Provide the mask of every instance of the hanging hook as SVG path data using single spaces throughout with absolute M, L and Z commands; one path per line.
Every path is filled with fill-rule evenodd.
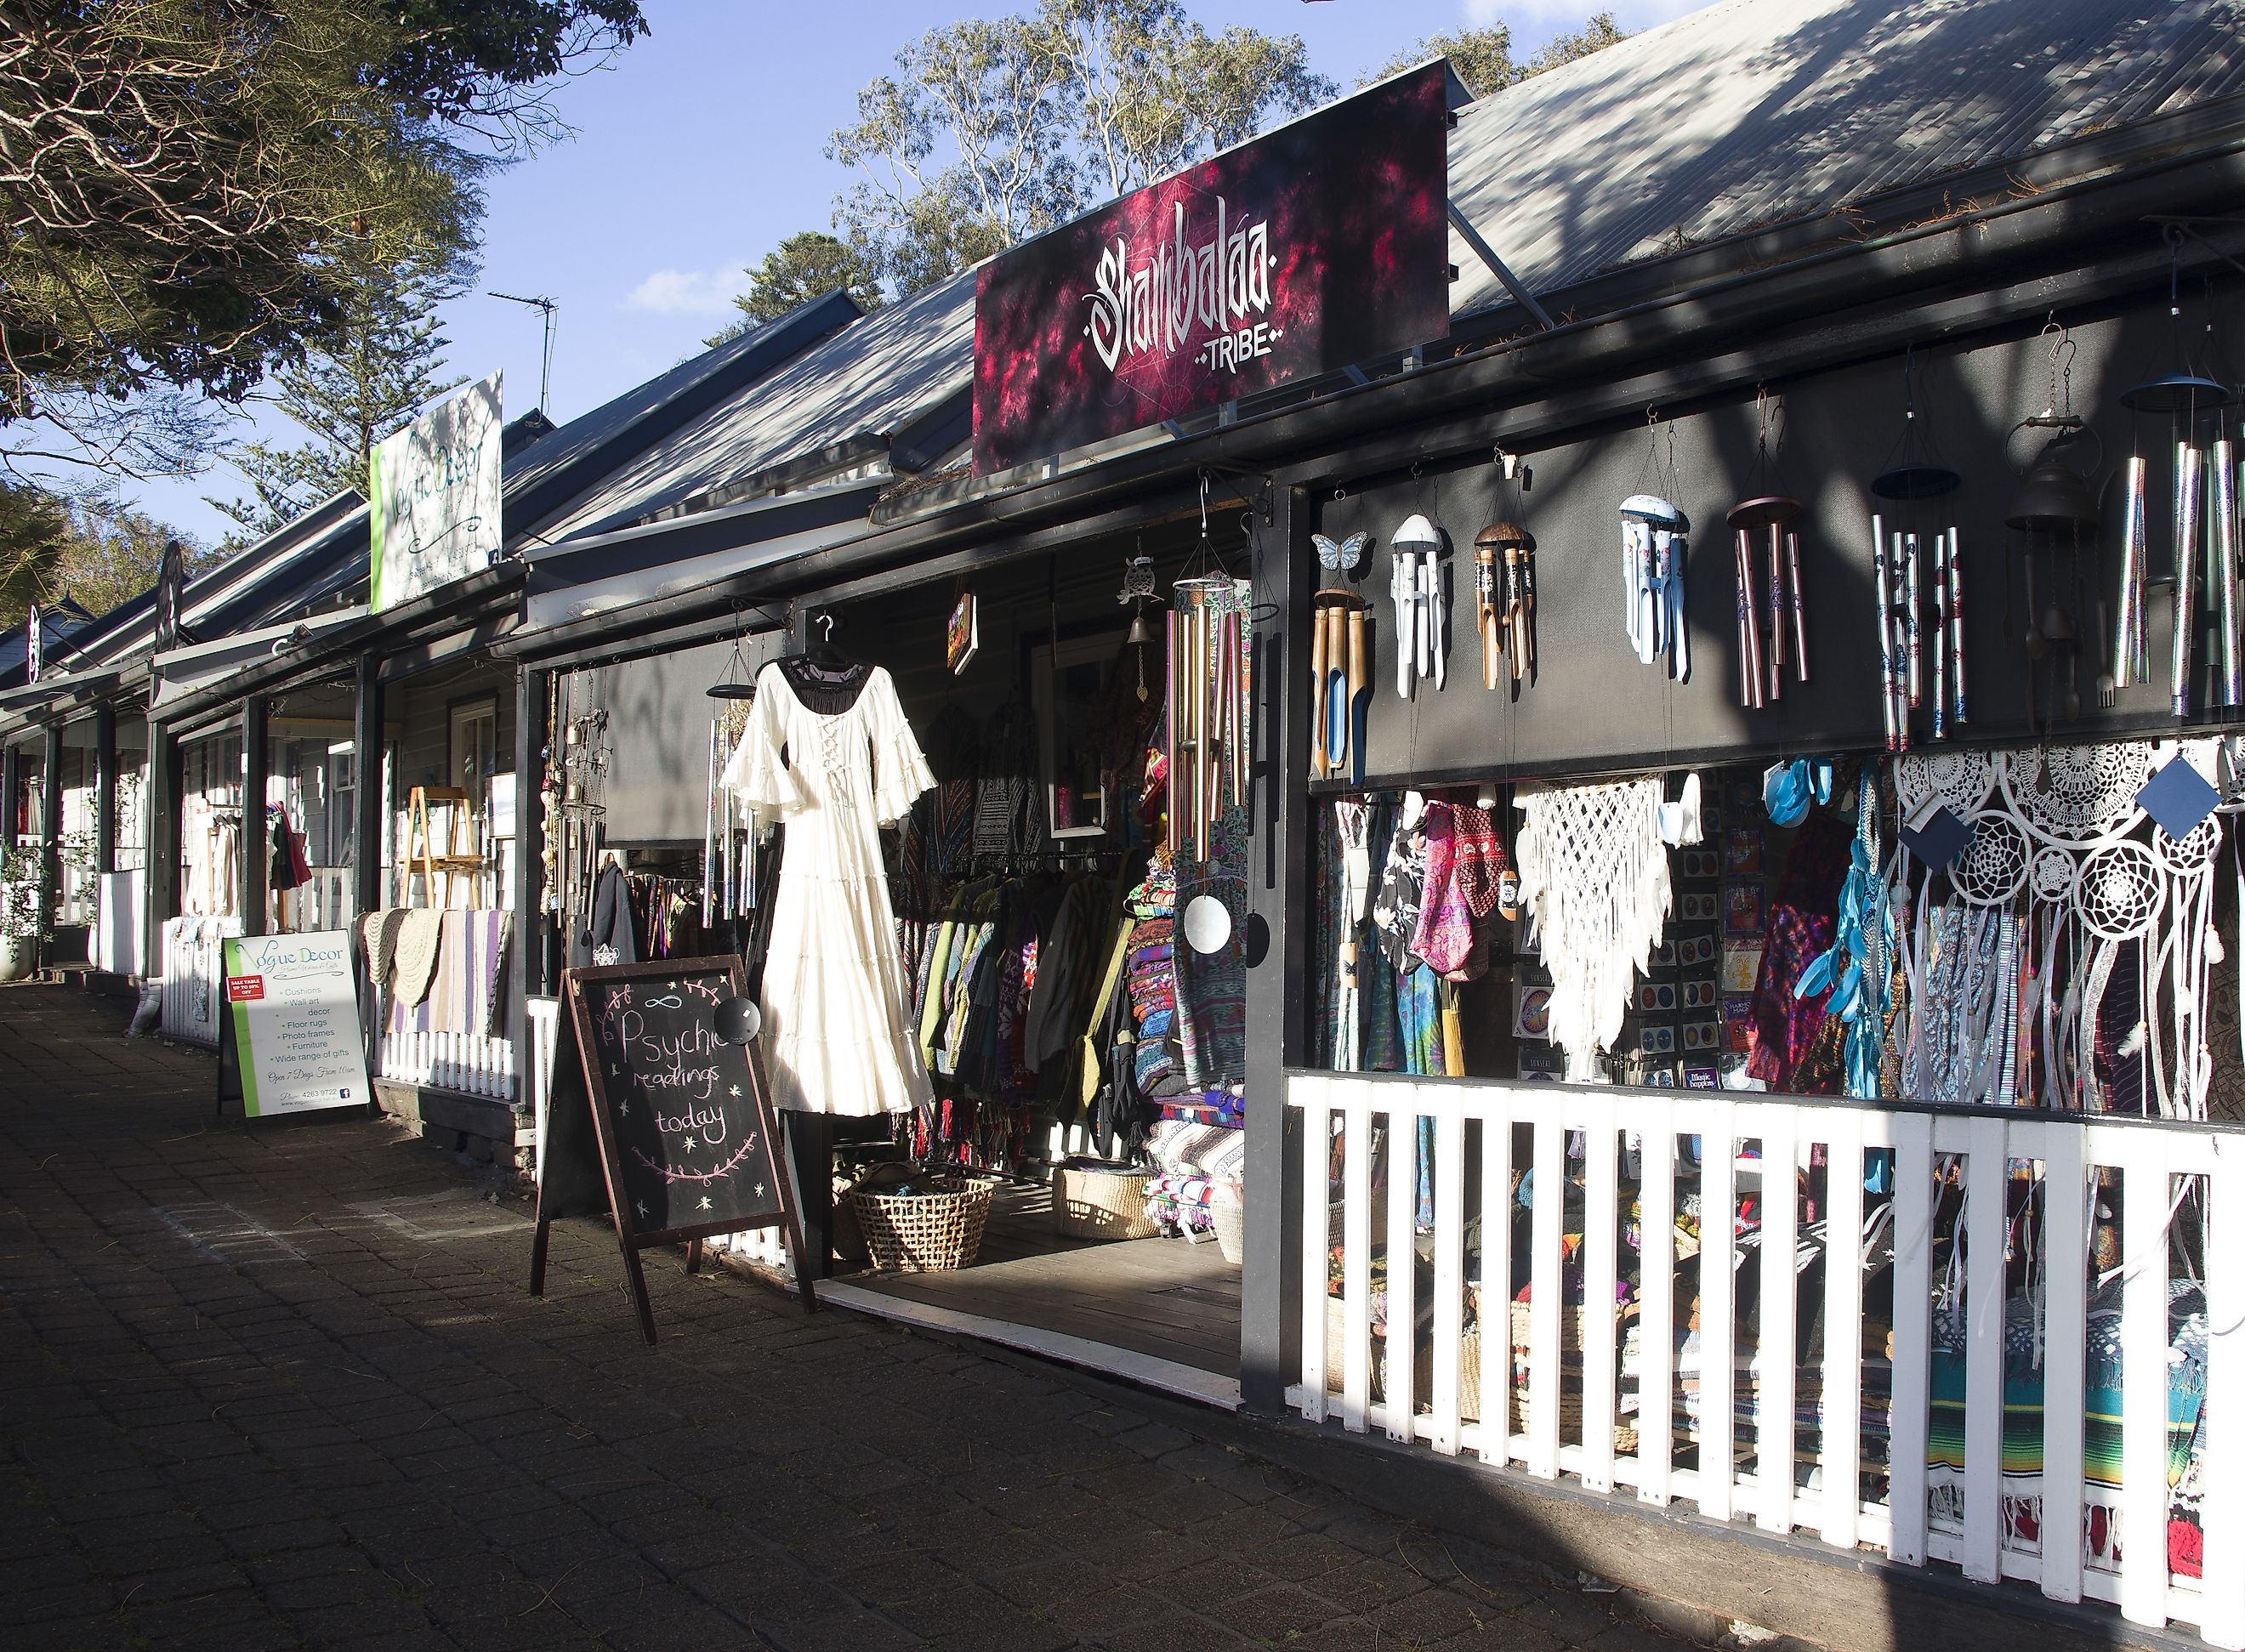
M 816 617 L 815 622 L 822 627 L 823 640 L 831 643 L 834 619 L 831 613 L 823 613 Z

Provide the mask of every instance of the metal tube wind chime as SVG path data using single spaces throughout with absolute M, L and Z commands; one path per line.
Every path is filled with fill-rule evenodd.
M 750 915 L 755 904 L 753 826 L 746 808 L 722 779 L 731 755 L 746 728 L 756 690 L 752 680 L 743 680 L 744 667 L 737 639 L 729 660 L 725 679 L 705 691 L 714 703 L 710 724 L 701 908 L 702 926 Z
M 1882 719 L 1889 751 L 1908 750 L 1911 738 L 1910 714 L 1930 704 L 1930 738 L 1942 741 L 1968 719 L 1964 606 L 1960 540 L 1955 524 L 1929 528 L 1916 507 L 1919 502 L 1947 497 L 1962 484 L 1958 473 L 1936 461 L 1929 422 L 1921 420 L 1915 403 L 1916 367 L 1913 351 L 1904 362 L 1904 425 L 1890 462 L 1869 484 L 1874 495 L 1901 508 L 1871 517 L 1882 680 Z
M 1175 858 L 1198 863 L 1216 857 L 1211 831 L 1226 810 L 1246 806 L 1251 655 L 1245 633 L 1251 607 L 1251 582 L 1223 573 L 1208 532 L 1208 477 L 1203 473 L 1201 502 L 1201 543 L 1195 566 L 1217 569 L 1177 580 L 1167 615 L 1166 755 L 1168 762 L 1167 845 Z
M 1726 521 L 1735 535 L 1735 565 L 1742 707 L 1759 710 L 1780 699 L 1788 660 L 1799 683 L 1808 681 L 1805 603 L 1801 580 L 1800 536 L 1793 528 L 1804 509 L 1797 498 L 1772 491 L 1742 500 L 1726 513 Z M 1766 392 L 1758 396 L 1757 480 L 1767 490 L 1772 464 L 1768 432 L 1774 412 L 1781 421 L 1782 403 L 1774 408 Z M 1766 600 L 1756 593 L 1755 572 L 1765 536 L 1767 551 Z
M 2236 401 L 2235 394 L 2189 362 L 2182 349 L 2180 278 L 2181 228 L 2171 225 L 2167 235 L 2170 249 L 2170 315 L 2177 366 L 2120 394 L 2120 403 L 2133 414 L 2167 414 L 2172 464 L 2170 481 L 2171 603 L 2170 706 L 2174 716 L 2188 718 L 2196 708 L 2201 629 L 2210 621 L 2218 634 L 2209 660 L 2208 703 L 2226 708 L 2245 704 L 2240 626 L 2237 455 L 2222 421 L 2222 411 Z M 2120 611 L 2113 637 L 2113 679 L 2121 687 L 2147 686 L 2151 680 L 2146 619 L 2148 551 L 2147 471 L 2139 417 L 2134 448 L 2126 462 Z
M 2083 705 L 2079 682 L 2081 628 L 2074 616 L 2084 613 L 2092 579 L 2085 564 L 2084 545 L 2093 562 L 2102 511 L 2088 477 L 2100 467 L 2103 447 L 2095 432 L 2071 409 L 2071 363 L 2076 348 L 2066 330 L 2053 324 L 2045 331 L 2050 339 L 2048 392 L 2045 410 L 2015 425 L 2011 436 L 2030 430 L 2051 432 L 2005 514 L 2005 526 L 2025 536 L 2022 559 L 2026 614 L 2021 641 L 2028 660 L 2029 723 L 2038 730 L 2047 730 L 2053 710 L 2069 722 L 2080 717 Z M 2086 469 L 2077 469 L 2068 456 L 2085 440 L 2096 449 Z M 2100 676 L 2097 687 L 2101 704 L 2113 704 L 2111 679 Z M 2038 684 L 2045 660 L 2050 687 L 2045 694 Z M 2009 637 L 2012 625 L 2007 596 L 2004 629 Z
M 1312 779 L 1346 778 L 1360 783 L 1364 770 L 1363 744 L 1367 707 L 1370 698 L 1367 600 L 1348 584 L 1370 543 L 1370 535 L 1360 531 L 1338 542 L 1325 534 L 1312 534 L 1312 543 L 1326 577 L 1312 599 Z

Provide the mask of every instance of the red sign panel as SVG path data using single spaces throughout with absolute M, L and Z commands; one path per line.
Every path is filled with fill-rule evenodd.
M 981 270 L 978 288 L 973 466 L 977 474 L 1006 468 L 1250 394 L 1448 337 L 1447 66 L 1436 62 L 1133 193 L 1003 255 Z
M 265 997 L 263 978 L 261 975 L 229 977 L 227 980 L 229 1002 L 247 1002 L 261 1000 Z

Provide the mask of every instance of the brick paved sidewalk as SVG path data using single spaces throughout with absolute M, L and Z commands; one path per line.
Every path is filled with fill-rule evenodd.
M 1330 1491 L 1136 1412 L 1098 1383 L 831 1311 L 808 1319 L 777 1293 L 723 1276 L 689 1279 L 669 1253 L 648 1257 L 662 1344 L 651 1353 L 635 1338 L 611 1233 L 587 1221 L 557 1229 L 548 1298 L 526 1295 L 529 1208 L 393 1126 L 358 1119 L 214 1126 L 209 1058 L 122 1037 L 123 1010 L 58 987 L 0 989 L 0 1644 L 9 1648 L 1678 1648 L 1522 1560 L 1394 1523 Z

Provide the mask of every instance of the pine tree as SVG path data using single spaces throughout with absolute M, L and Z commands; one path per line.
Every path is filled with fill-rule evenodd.
M 371 449 L 431 401 L 466 381 L 444 374 L 444 352 L 449 346 L 436 309 L 462 289 L 473 269 L 463 257 L 441 265 L 412 264 L 365 268 L 351 278 L 344 323 L 332 341 L 310 349 L 302 362 L 280 370 L 264 397 L 312 437 L 291 448 L 260 440 L 238 445 L 228 457 L 250 485 L 252 497 L 212 503 L 241 525 L 244 541 L 263 537 L 341 491 L 365 493 Z

